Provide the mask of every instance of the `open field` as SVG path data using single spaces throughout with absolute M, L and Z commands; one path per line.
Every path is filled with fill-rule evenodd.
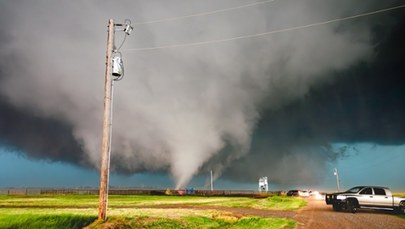
M 362 210 L 355 214 L 333 211 L 332 207 L 325 204 L 325 200 L 314 198 L 303 198 L 280 196 L 275 195 L 267 198 L 231 197 L 169 196 L 133 195 L 110 195 L 107 222 L 97 222 L 98 200 L 98 195 L 70 195 L 0 195 L 0 228 L 108 228 L 295 228 L 299 229 L 316 228 L 325 228 L 329 229 L 340 228 L 403 228 L 405 216 L 386 211 L 380 211 Z M 358 227 L 360 221 L 362 226 Z
M 291 198 L 280 196 L 274 196 L 266 198 L 230 197 L 207 197 L 185 196 L 159 196 L 137 195 L 109 195 L 108 221 L 104 223 L 97 222 L 98 200 L 97 195 L 0 195 L 0 228 L 81 228 L 85 226 L 90 228 L 219 228 L 293 228 L 297 225 L 294 220 L 281 217 L 268 217 L 263 214 L 268 211 L 283 212 L 283 210 L 295 210 L 306 205 L 305 201 L 299 198 Z M 256 210 L 260 215 L 251 213 Z
M 397 192 L 393 193 L 394 197 L 395 196 L 405 197 L 405 192 Z

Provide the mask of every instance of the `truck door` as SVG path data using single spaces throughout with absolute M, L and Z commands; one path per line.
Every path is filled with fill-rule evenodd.
M 372 188 L 368 187 L 366 188 L 365 188 L 359 192 L 358 201 L 360 205 L 374 205 L 373 193 Z
M 374 190 L 374 203 L 376 206 L 387 207 L 392 207 L 392 197 L 390 193 L 386 193 L 386 191 L 382 188 L 373 188 Z

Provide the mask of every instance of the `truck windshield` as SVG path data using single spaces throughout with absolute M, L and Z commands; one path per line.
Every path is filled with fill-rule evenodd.
M 365 187 L 354 187 L 345 192 L 350 193 L 357 193 L 358 192 L 363 188 Z

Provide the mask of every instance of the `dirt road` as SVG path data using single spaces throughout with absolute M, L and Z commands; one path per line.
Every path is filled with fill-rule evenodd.
M 201 205 L 191 206 L 193 205 L 179 205 L 177 204 L 167 205 L 144 206 L 140 208 L 176 208 L 197 209 L 213 209 L 228 212 L 234 216 L 239 217 L 249 215 L 254 215 L 262 217 L 266 217 L 289 218 L 297 221 L 297 229 L 405 229 L 405 219 L 401 219 L 393 213 L 369 210 L 360 210 L 355 214 L 344 212 L 337 212 L 332 210 L 332 206 L 326 204 L 324 200 L 320 200 L 308 198 L 308 205 L 300 210 L 292 211 L 263 210 L 247 208 L 236 208 L 215 206 Z
M 336 212 L 332 210 L 332 207 L 325 204 L 324 200 L 308 199 L 308 206 L 302 209 L 298 210 L 293 218 L 298 221 L 298 229 L 339 229 L 343 228 L 358 229 L 405 229 L 405 220 L 400 218 L 389 212 L 383 212 L 368 210 L 360 210 L 355 214 L 344 212 Z

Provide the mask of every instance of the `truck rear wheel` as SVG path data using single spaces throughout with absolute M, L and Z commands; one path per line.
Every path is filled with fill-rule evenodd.
M 401 202 L 399 205 L 399 206 L 398 210 L 400 214 L 405 214 L 405 202 Z

